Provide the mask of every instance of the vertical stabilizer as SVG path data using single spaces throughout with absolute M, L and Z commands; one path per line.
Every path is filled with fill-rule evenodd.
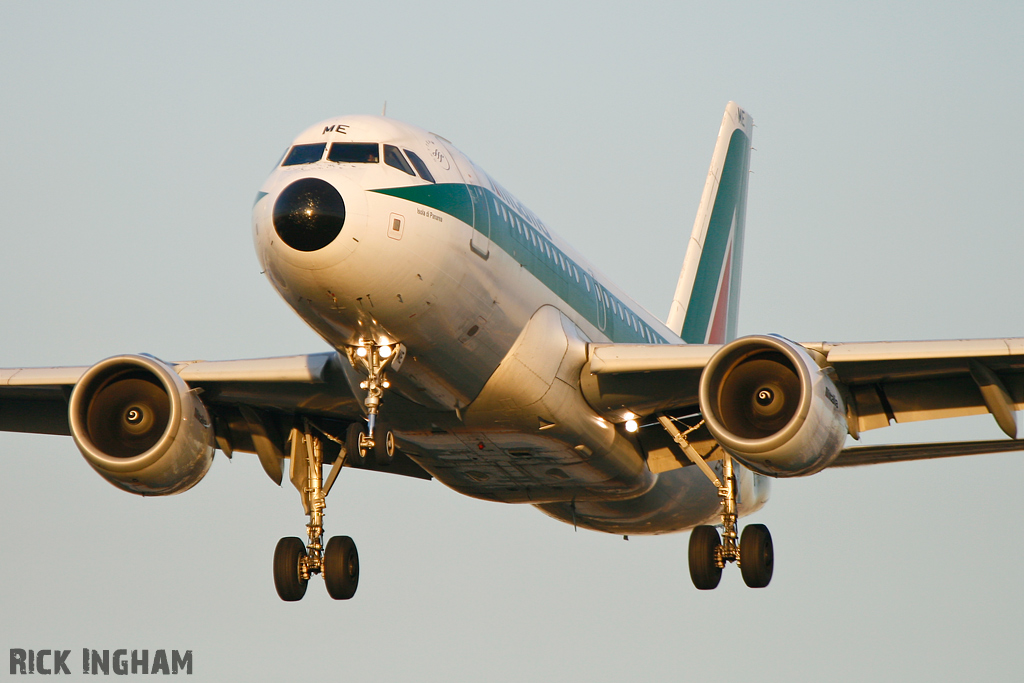
M 689 343 L 721 343 L 735 338 L 736 334 L 748 175 L 753 123 L 751 117 L 734 102 L 729 102 L 726 108 L 706 182 L 666 325 Z

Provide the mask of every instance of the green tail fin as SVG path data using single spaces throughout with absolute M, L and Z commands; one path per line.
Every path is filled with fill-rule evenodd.
M 666 325 L 689 343 L 722 343 L 736 337 L 745 216 L 753 122 L 751 117 L 734 102 L 729 102 L 726 108 L 700 204 Z

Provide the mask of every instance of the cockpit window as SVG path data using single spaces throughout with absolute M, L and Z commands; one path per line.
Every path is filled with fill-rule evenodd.
M 340 142 L 342 143 L 332 143 L 328 157 L 330 161 L 342 163 L 379 163 L 379 147 L 378 143 L 358 143 Z
M 412 164 L 423 179 L 435 184 L 436 182 L 426 165 L 420 157 L 410 150 L 406 149 L 405 152 Z
M 392 145 L 384 144 L 384 159 L 386 164 L 402 171 L 415 177 L 415 173 L 398 148 Z
M 288 166 L 314 163 L 321 160 L 324 151 L 326 147 L 326 143 L 318 143 L 314 144 L 309 144 L 297 145 L 292 148 L 287 155 L 281 165 Z

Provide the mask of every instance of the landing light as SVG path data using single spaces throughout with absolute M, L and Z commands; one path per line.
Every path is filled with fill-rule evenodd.
M 625 422 L 625 427 L 626 431 L 630 433 L 634 433 L 638 431 L 638 424 L 636 420 L 630 419 Z
M 367 351 L 365 347 L 361 346 L 357 348 L 356 353 L 358 357 L 364 357 L 367 355 Z
M 379 354 L 381 358 L 388 358 L 392 354 L 393 350 L 391 346 L 381 346 L 379 350 Z

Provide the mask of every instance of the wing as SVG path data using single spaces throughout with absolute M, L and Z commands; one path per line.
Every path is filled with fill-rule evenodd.
M 780 338 L 742 338 L 727 345 L 645 345 L 595 344 L 590 347 L 589 359 L 581 377 L 581 385 L 590 404 L 610 421 L 621 422 L 631 413 L 641 416 L 663 413 L 678 415 L 714 412 L 711 398 L 728 380 L 729 372 L 757 351 L 743 352 L 744 339 L 790 344 L 810 361 L 812 375 L 817 372 L 840 392 L 846 431 L 857 439 L 861 432 L 899 423 L 989 413 L 1010 439 L 1017 439 L 1016 411 L 1024 408 L 1024 338 L 970 340 L 796 344 Z M 834 467 L 1024 449 L 1024 441 L 927 444 L 843 449 L 829 462 Z M 714 377 L 704 378 L 708 387 L 702 411 L 701 384 L 705 369 L 714 366 Z
M 319 430 L 340 441 L 348 424 L 364 419 L 361 403 L 353 393 L 348 375 L 350 365 L 333 352 L 317 354 L 231 361 L 189 361 L 163 364 L 174 372 L 190 390 L 196 392 L 211 418 L 217 445 L 229 457 L 236 451 L 257 454 L 264 468 L 276 483 L 282 482 L 282 464 L 292 426 L 304 418 L 313 421 Z M 89 371 L 89 367 L 0 369 L 0 431 L 71 435 L 69 401 L 76 383 Z M 386 469 L 394 473 L 425 478 L 431 478 L 408 458 L 399 457 Z M 416 411 L 416 405 L 406 405 L 396 396 L 394 410 L 398 415 Z M 369 462 L 361 467 L 377 469 Z

